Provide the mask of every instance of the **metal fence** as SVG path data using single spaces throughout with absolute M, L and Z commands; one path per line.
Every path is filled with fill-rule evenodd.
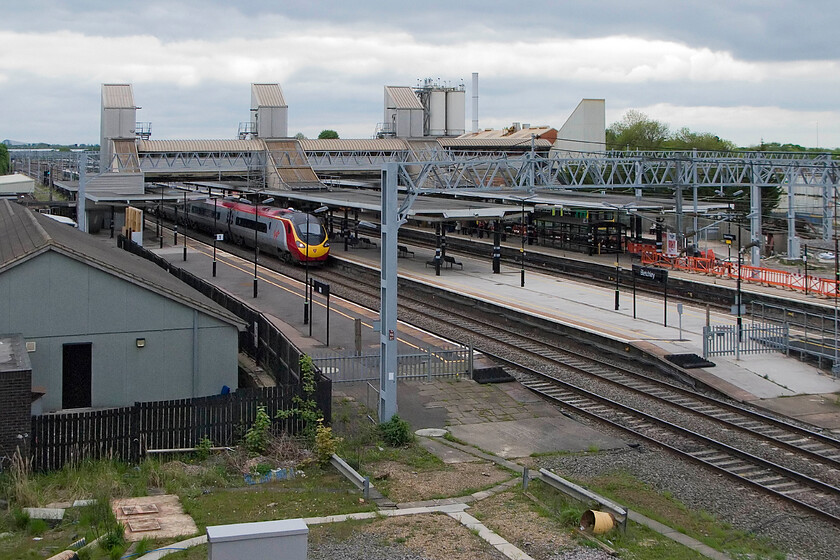
M 775 352 L 789 353 L 789 329 L 787 325 L 777 325 L 754 323 L 750 324 L 734 325 L 719 325 L 703 326 L 703 355 L 705 359 L 711 356 L 734 355 L 738 357 L 742 354 L 753 354 Z
M 471 347 L 462 346 L 455 349 L 447 350 L 429 349 L 420 352 L 398 356 L 398 367 L 397 376 L 398 380 L 419 379 L 430 379 L 440 377 L 457 377 L 461 375 L 471 375 L 473 355 Z M 380 375 L 380 354 L 340 356 L 333 355 L 313 356 L 313 363 L 334 383 L 341 383 L 378 380 Z

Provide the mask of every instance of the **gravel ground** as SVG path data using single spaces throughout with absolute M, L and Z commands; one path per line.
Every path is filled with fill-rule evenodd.
M 789 552 L 788 559 L 837 560 L 840 547 L 840 530 L 836 527 L 808 516 L 802 511 L 763 494 L 759 494 L 724 477 L 715 475 L 694 465 L 674 458 L 663 452 L 646 450 L 600 453 L 583 456 L 558 456 L 541 458 L 538 466 L 550 469 L 561 475 L 585 481 L 603 474 L 624 471 L 649 484 L 661 492 L 668 492 L 692 510 L 704 510 L 746 532 L 766 538 L 780 548 Z

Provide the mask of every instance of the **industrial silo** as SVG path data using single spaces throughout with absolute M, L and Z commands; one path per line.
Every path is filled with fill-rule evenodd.
M 429 113 L 429 136 L 443 136 L 446 134 L 447 114 L 447 92 L 441 89 L 433 89 L 430 94 Z
M 465 90 L 461 89 L 451 90 L 446 93 L 446 136 L 459 136 L 465 134 Z

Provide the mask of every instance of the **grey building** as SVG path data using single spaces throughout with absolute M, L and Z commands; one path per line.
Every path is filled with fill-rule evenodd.
M 225 386 L 234 391 L 237 387 L 238 332 L 244 324 L 235 316 L 153 264 L 113 246 L 113 241 L 95 237 L 44 217 L 8 201 L 0 200 L 0 333 L 18 333 L 24 338 L 32 372 L 32 384 L 46 389 L 39 405 L 46 412 L 72 408 L 124 406 L 139 401 L 165 400 L 219 394 Z

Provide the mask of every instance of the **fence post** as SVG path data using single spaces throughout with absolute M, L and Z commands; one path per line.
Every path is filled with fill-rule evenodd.
M 703 358 L 708 359 L 709 346 L 708 342 L 709 336 L 709 325 L 703 327 L 702 335 L 703 337 L 703 341 L 702 345 L 703 351 Z
M 130 458 L 130 462 L 139 462 L 142 455 L 141 436 L 142 437 L 140 422 L 141 422 L 140 403 L 135 402 L 131 412 L 130 441 L 129 440 Z
M 469 379 L 473 379 L 474 367 L 474 348 L 471 342 L 468 346 L 468 355 L 467 359 L 468 363 L 467 372 L 469 376 Z
M 427 357 L 426 356 L 427 362 L 427 382 L 431 382 L 432 378 L 432 351 L 431 347 L 427 347 L 426 351 Z

